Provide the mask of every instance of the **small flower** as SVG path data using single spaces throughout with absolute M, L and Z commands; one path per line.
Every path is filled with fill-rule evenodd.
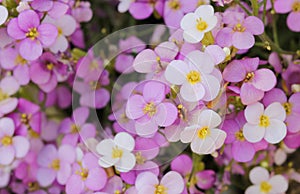
M 223 131 L 217 128 L 215 128 L 221 124 L 221 117 L 215 112 L 211 110 L 203 110 L 200 114 L 198 118 L 198 124 L 193 125 L 185 128 L 183 132 L 181 132 L 181 138 L 180 138 L 183 143 L 190 143 L 191 141 L 191 148 L 194 153 L 201 154 L 210 154 L 214 152 L 215 150 L 220 148 L 224 143 L 226 137 L 226 133 Z
M 203 38 L 205 33 L 209 32 L 210 31 L 216 26 L 217 22 L 217 18 L 214 14 L 214 8 L 210 5 L 203 5 L 199 7 L 198 7 L 194 13 L 189 13 L 185 15 L 181 21 L 180 27 L 184 30 L 184 34 L 183 34 L 185 41 L 189 42 L 190 43 L 196 43 L 200 42 Z
M 247 121 L 243 128 L 243 134 L 247 141 L 254 143 L 260 141 L 263 139 L 272 144 L 278 143 L 283 140 L 287 133 L 287 129 L 285 123 L 283 122 L 286 118 L 286 114 L 285 110 L 281 104 L 277 102 L 271 103 L 265 110 L 263 104 L 258 102 L 253 104 L 246 107 L 245 112 L 245 117 Z
M 7 8 L 1 5 L 0 6 L 0 27 L 4 22 L 5 24 L 6 19 L 7 21 L 8 16 L 8 12 Z
M 254 185 L 248 187 L 246 191 L 245 190 L 245 194 L 279 194 L 284 193 L 287 191 L 288 187 L 288 181 L 281 175 L 277 175 L 270 177 L 269 173 L 265 168 L 259 167 L 254 167 L 250 172 L 249 176 L 250 180 Z
M 9 22 L 7 30 L 8 34 L 13 38 L 20 41 L 20 45 L 19 50 L 20 54 L 24 59 L 29 60 L 36 60 L 41 56 L 43 51 L 43 47 L 47 47 L 54 43 L 57 36 L 58 32 L 55 26 L 51 24 L 40 24 L 40 19 L 37 13 L 31 10 L 26 10 L 19 14 L 18 18 L 14 18 Z
M 212 74 L 214 70 L 214 62 L 209 54 L 198 51 L 194 51 L 188 54 L 185 61 L 179 60 L 175 60 L 170 63 L 167 67 L 165 74 L 166 80 L 173 84 L 181 85 L 180 92 L 183 99 L 189 102 L 195 102 L 201 100 L 210 101 L 217 97 L 220 89 L 220 83 L 218 79 Z
M 148 18 L 155 10 L 159 15 L 162 15 L 163 9 L 163 0 L 136 0 L 132 3 L 131 4 L 129 10 L 130 14 L 136 19 L 139 20 Z
M 131 153 L 133 150 L 135 145 L 135 141 L 132 136 L 131 137 L 128 133 L 122 132 L 117 134 L 113 140 L 111 139 L 106 139 L 102 141 L 97 145 L 96 149 L 99 154 L 102 155 L 98 162 L 101 167 L 106 168 L 113 166 L 115 166 L 116 170 L 120 171 L 121 172 L 127 172 L 131 170 L 135 166 L 136 160 L 136 159 L 133 153 Z
M 74 147 L 73 147 L 69 145 L 64 145 L 60 146 L 58 150 L 57 149 L 54 145 L 50 144 L 48 144 L 39 152 L 37 160 L 38 164 L 40 167 L 37 172 L 37 180 L 41 186 L 46 187 L 51 185 L 56 179 L 58 183 L 65 185 L 72 172 L 71 165 L 75 160 L 76 155 Z
M 139 95 L 137 94 L 130 97 L 127 103 L 126 112 L 127 117 L 136 121 L 135 125 L 137 134 L 145 137 L 152 136 L 158 131 L 158 126 L 164 126 L 162 127 L 170 126 L 176 120 L 177 116 L 177 111 L 176 106 L 169 102 L 164 102 L 166 94 L 166 85 L 160 82 L 154 81 L 148 81 L 144 86 L 143 91 L 143 95 Z
M 150 172 L 145 172 L 140 174 L 137 178 L 135 185 L 138 194 L 152 193 L 157 194 L 180 194 L 183 192 L 184 186 L 184 181 L 180 174 L 174 171 L 170 171 L 162 177 L 161 181 L 158 180 L 157 176 Z
M 14 97 L 10 97 L 13 95 L 19 90 L 19 85 L 16 79 L 10 76 L 6 76 L 8 77 L 4 77 L 0 82 L 0 117 L 11 112 L 16 108 L 18 103 L 18 99 Z
M 15 130 L 15 126 L 13 120 L 10 118 L 5 117 L 0 119 L 0 156 L 1 154 L 0 161 L 0 165 L 8 165 L 12 163 L 15 158 L 23 158 L 28 153 L 30 145 L 28 140 L 25 137 L 21 136 L 14 136 Z
M 124 13 L 129 10 L 130 6 L 134 1 L 132 0 L 118 0 L 120 1 L 118 6 L 118 10 L 120 13 Z
M 281 13 L 286 14 L 284 13 L 289 13 L 288 17 L 287 18 L 287 25 L 289 29 L 295 32 L 300 32 L 300 26 L 299 22 L 300 16 L 300 1 L 298 0 L 279 0 L 274 2 L 274 7 L 277 13 Z

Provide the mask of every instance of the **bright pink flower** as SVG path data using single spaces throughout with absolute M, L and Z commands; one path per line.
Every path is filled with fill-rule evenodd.
M 16 158 L 21 158 L 25 157 L 29 150 L 30 145 L 28 140 L 25 137 L 21 136 L 14 136 L 15 128 L 15 126 L 13 120 L 9 118 L 5 117 L 0 119 L 0 164 L 3 165 L 7 165 L 11 164 L 14 160 Z
M 49 0 L 33 0 L 31 3 L 32 8 L 40 12 L 47 12 L 47 14 L 53 18 L 59 18 L 65 14 L 68 10 L 70 5 L 66 4 L 70 1 L 68 0 L 59 0 L 55 1 Z
M 37 162 L 40 167 L 38 170 L 37 175 L 37 179 L 40 185 L 44 187 L 50 186 L 56 179 L 59 184 L 65 185 L 67 181 L 71 174 L 71 165 L 75 160 L 75 151 L 74 147 L 65 144 L 65 145 L 60 146 L 58 150 L 57 149 L 54 145 L 50 144 L 48 145 L 47 145 L 42 149 L 38 155 Z
M 259 63 L 259 58 L 247 58 L 245 59 L 232 61 L 225 69 L 223 73 L 224 80 L 235 83 L 238 82 L 243 82 L 241 87 L 240 92 L 241 99 L 243 104 L 248 105 L 256 102 L 262 99 L 264 95 L 264 92 L 268 91 L 275 87 L 276 83 L 276 78 L 274 74 L 271 70 L 264 68 L 257 70 Z
M 164 3 L 163 0 L 137 0 L 130 5 L 129 11 L 134 18 L 137 19 L 145 19 L 151 16 L 151 15 L 155 10 L 160 15 L 162 15 Z
M 164 102 L 166 95 L 167 88 L 165 84 L 155 81 L 149 81 L 144 85 L 143 94 L 141 95 L 136 94 L 131 96 L 127 102 L 126 113 L 127 117 L 136 121 L 135 127 L 138 135 L 146 137 L 153 136 L 157 131 L 159 126 L 165 127 L 170 125 L 174 122 L 177 117 L 177 109 L 172 103 L 168 102 Z
M 47 47 L 53 44 L 58 34 L 56 27 L 51 24 L 40 24 L 40 19 L 37 13 L 31 10 L 26 10 L 19 14 L 18 18 L 14 18 L 9 22 L 7 30 L 9 35 L 13 38 L 20 41 L 19 52 L 22 57 L 27 60 L 36 60 L 41 56 L 43 51 L 43 47 Z

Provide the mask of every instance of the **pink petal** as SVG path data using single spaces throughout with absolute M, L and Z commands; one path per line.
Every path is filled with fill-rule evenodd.
M 28 152 L 30 147 L 30 143 L 29 142 L 25 137 L 21 136 L 15 136 L 13 139 L 13 144 L 15 148 L 16 153 L 15 153 L 17 158 L 20 158 L 25 157 Z
M 276 11 L 276 12 L 281 13 L 287 13 L 291 11 L 293 2 L 295 1 L 292 0 L 278 0 L 274 2 L 274 7 Z
M 54 90 L 57 85 L 57 79 L 56 75 L 52 74 L 48 82 L 43 84 L 39 84 L 40 89 L 47 93 L 48 93 Z
M 154 9 L 153 9 L 152 5 L 147 3 L 141 2 L 135 2 L 131 4 L 129 11 L 134 18 L 137 19 L 144 19 L 149 17 L 152 13 Z
M 156 60 L 157 55 L 152 50 L 148 49 L 146 49 L 137 55 L 134 61 L 133 66 L 136 71 L 140 73 L 148 73 L 153 72 L 153 71 L 157 64 L 157 58 Z
M 163 60 L 171 60 L 175 58 L 177 54 L 179 49 L 178 50 L 178 46 L 174 43 L 172 42 L 164 42 L 160 44 L 159 44 L 154 50 L 159 57 Z
M 262 21 L 258 18 L 254 16 L 251 16 L 247 17 L 244 21 L 244 26 L 246 29 L 246 31 L 248 31 L 255 35 L 258 35 L 263 33 L 264 31 L 264 25 Z
M 177 118 L 178 112 L 177 108 L 171 103 L 161 103 L 157 108 L 157 114 L 155 114 L 154 118 L 156 122 L 159 126 L 163 126 L 166 127 L 172 125 Z
M 80 136 L 82 140 L 83 141 L 88 140 L 86 139 L 92 138 L 96 136 L 96 127 L 92 124 L 88 123 L 90 124 L 87 124 L 83 125 L 80 132 Z
M 144 98 L 147 103 L 151 103 L 152 102 L 156 104 L 162 102 L 163 99 L 165 99 L 165 85 L 163 83 L 151 81 L 151 82 L 146 83 L 143 90 L 143 94 Z
M 20 47 L 19 50 L 20 54 L 24 59 L 29 60 L 35 60 L 39 58 L 42 54 L 43 50 L 41 43 L 37 40 L 32 40 L 28 38 L 26 38 L 20 43 Z
M 32 10 L 27 10 L 22 12 L 21 12 L 18 17 L 18 24 L 19 26 L 23 31 L 27 32 L 32 28 L 38 27 L 40 24 L 40 19 L 37 13 Z
M 292 105 L 292 112 L 295 112 L 300 114 L 300 94 L 299 92 L 294 94 L 290 97 L 289 101 Z
M 7 136 L 13 136 L 15 129 L 15 125 L 12 119 L 7 117 L 5 117 L 0 119 L 0 137 Z
M 248 162 L 252 160 L 255 154 L 255 150 L 252 144 L 246 141 L 243 142 L 237 141 L 232 144 L 232 154 L 235 160 L 239 162 Z
M 83 181 L 82 180 L 81 176 L 77 175 L 72 175 L 69 179 L 66 184 L 66 193 L 75 194 L 81 194 L 84 189 L 85 186 Z
M 46 12 L 50 10 L 53 6 L 53 1 L 49 0 L 35 0 L 33 1 L 32 1 L 30 5 L 32 6 L 32 8 L 41 12 Z
M 3 92 L 7 94 L 8 95 L 12 95 L 16 93 L 19 89 L 19 84 L 15 78 L 11 76 L 7 76 L 3 78 L 0 82 L 0 87 L 2 91 Z
M 216 40 L 216 42 L 219 46 L 224 47 L 230 47 L 232 44 L 232 37 L 233 33 L 232 32 L 234 31 L 230 28 L 226 27 L 222 29 L 217 33 Z
M 238 49 L 247 49 L 251 48 L 254 44 L 255 40 L 253 35 L 250 33 L 246 31 L 244 32 L 237 32 L 233 33 L 232 40 L 232 42 L 233 46 L 237 48 Z
M 50 78 L 51 74 L 43 68 L 41 64 L 37 62 L 33 62 L 30 67 L 30 76 L 33 82 L 39 84 L 43 84 L 48 82 Z
M 284 92 L 280 89 L 279 88 L 275 88 L 269 91 L 270 92 L 265 93 L 263 100 L 263 104 L 266 106 L 268 106 L 274 102 L 278 102 L 283 104 L 283 103 L 287 102 L 287 97 Z
M 59 159 L 65 162 L 69 163 L 73 163 L 75 161 L 76 155 L 74 147 L 73 147 L 69 145 L 62 145 L 59 149 L 58 151 L 58 155 Z
M 27 85 L 29 82 L 30 81 L 29 68 L 27 65 L 20 65 L 16 67 L 13 72 L 14 76 L 18 81 L 20 85 Z
M 214 65 L 215 63 L 216 65 L 222 62 L 223 62 L 226 57 L 226 55 L 222 48 L 217 45 L 210 45 L 206 47 L 205 52 L 206 53 L 210 54 L 212 57 L 214 61 Z
M 38 38 L 41 42 L 43 45 L 43 46 L 47 47 L 54 43 L 58 34 L 57 28 L 54 25 L 50 24 L 43 24 L 38 27 L 38 30 L 39 34 Z
M 128 118 L 133 119 L 137 119 L 141 117 L 146 113 L 143 112 L 144 106 L 145 108 L 146 103 L 144 99 L 141 95 L 135 95 L 130 97 L 127 103 L 126 110 L 126 114 Z
M 63 185 L 65 185 L 67 181 L 71 174 L 71 166 L 68 164 L 64 162 L 60 161 L 60 169 L 57 173 L 57 182 Z
M 40 152 L 37 158 L 37 162 L 40 166 L 44 167 L 48 167 L 48 166 L 53 160 L 57 158 L 57 151 L 55 146 L 51 144 L 47 145 L 40 151 Z
M 233 82 L 238 82 L 243 81 L 246 75 L 246 70 L 240 61 L 235 60 L 233 61 L 227 65 L 225 69 L 224 68 L 223 76 L 226 81 Z
M 64 15 L 65 15 L 69 8 L 69 7 L 66 3 L 57 1 L 55 1 L 54 0 L 52 9 L 48 11 L 49 16 L 50 16 L 55 19 L 58 19 Z M 82 18 L 89 17 L 87 13 L 85 12 L 83 13 L 84 17 L 80 17 Z
M 46 187 L 51 185 L 54 181 L 56 176 L 56 174 L 54 170 L 47 168 L 39 168 L 37 172 L 37 180 L 42 187 Z
M 256 58 L 243 58 L 241 61 L 241 62 L 244 66 L 246 70 L 246 72 L 252 72 L 256 70 L 257 70 L 259 64 L 259 60 L 260 61 L 258 57 L 254 57 Z
M 256 71 L 254 77 L 252 81 L 253 86 L 260 90 L 264 91 L 268 91 L 275 87 L 275 86 L 277 82 L 276 78 L 274 74 L 271 70 L 267 69 L 260 69 Z
M 86 187 L 94 191 L 102 189 L 106 185 L 107 179 L 107 175 L 105 171 L 101 168 L 95 168 L 91 170 L 90 170 L 87 178 L 85 182 Z
M 26 36 L 25 32 L 21 30 L 18 23 L 18 19 L 16 18 L 15 18 L 11 20 L 8 25 L 7 30 L 8 35 L 15 39 L 19 40 L 22 39 L 26 38 Z
M 288 15 L 287 20 L 287 24 L 290 30 L 294 31 L 295 32 L 300 32 L 300 26 L 299 22 L 300 14 L 299 12 L 292 12 Z
M 78 107 L 80 108 L 76 108 L 73 112 L 73 119 L 75 124 L 81 126 L 84 124 L 85 124 L 85 123 L 89 116 L 89 108 L 85 107 Z
M 240 93 L 241 99 L 243 104 L 248 105 L 256 102 L 262 99 L 264 95 L 264 92 L 261 90 L 256 89 L 252 84 L 248 83 L 244 83 L 241 88 L 241 92 Z

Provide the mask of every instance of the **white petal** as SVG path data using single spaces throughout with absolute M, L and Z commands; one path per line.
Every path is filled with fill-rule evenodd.
M 76 21 L 72 16 L 68 15 L 66 15 L 62 16 L 60 19 L 59 18 L 56 22 L 57 27 L 61 28 L 63 35 L 68 36 L 72 35 L 75 32 L 76 28 Z
M 246 140 L 252 143 L 254 143 L 258 142 L 262 140 L 265 134 L 265 128 L 260 127 L 257 125 L 253 125 L 249 123 L 246 123 L 243 128 L 243 134 Z
M 165 72 L 165 76 L 166 80 L 173 84 L 180 85 L 182 85 L 186 80 L 186 75 L 188 72 L 188 66 L 184 61 L 178 60 L 174 60 L 168 65 Z
M 186 57 L 186 61 L 191 63 L 197 67 L 200 71 L 205 73 L 208 74 L 212 72 L 214 68 L 214 62 L 211 56 L 207 53 L 205 53 L 197 50 L 189 53 Z
M 54 53 L 58 53 L 59 51 L 62 52 L 66 51 L 69 45 L 69 43 L 65 36 L 61 35 L 59 35 L 54 43 L 50 46 L 50 50 Z
M 198 125 L 195 125 L 187 127 L 181 132 L 180 136 L 180 140 L 184 143 L 188 143 L 192 142 L 192 141 L 196 134 L 196 130 L 197 131 L 199 127 Z
M 124 12 L 128 11 L 128 10 L 130 7 L 132 0 L 124 0 L 120 1 L 120 2 L 118 6 L 118 10 L 120 13 L 124 13 Z
M 202 76 L 202 83 L 205 89 L 205 95 L 202 99 L 202 100 L 207 101 L 211 101 L 217 97 L 220 91 L 220 85 L 219 80 L 215 77 L 211 75 L 204 75 L 206 76 Z
M 7 20 L 8 16 L 8 11 L 6 7 L 0 5 L 0 25 L 2 25 Z
M 214 8 L 210 5 L 201 5 L 203 6 L 199 6 L 196 10 L 195 13 L 196 13 L 198 17 L 205 18 L 210 17 L 214 15 Z
M 269 182 L 272 186 L 272 189 L 270 193 L 285 193 L 288 189 L 288 181 L 281 175 L 276 175 L 272 177 L 271 177 L 269 181 Z
M 281 165 L 285 162 L 287 158 L 287 154 L 286 153 L 283 149 L 279 148 L 280 149 L 277 149 L 274 156 L 274 160 L 276 164 L 277 165 Z
M 139 190 L 140 190 L 144 187 L 150 185 L 148 186 L 153 186 L 153 187 L 159 183 L 157 176 L 151 172 L 144 172 L 140 174 L 137 177 L 135 187 Z
M 283 140 L 287 133 L 287 128 L 285 124 L 281 121 L 279 120 L 271 119 L 270 122 L 270 126 L 267 127 L 266 130 L 264 138 L 266 141 L 272 144 L 274 144 L 278 143 Z
M 164 185 L 167 189 L 169 194 L 170 193 L 175 194 L 179 194 L 183 192 L 184 188 L 184 181 L 180 174 L 179 173 L 174 171 L 171 171 L 166 174 L 166 176 L 165 174 L 161 180 L 161 184 Z
M 265 115 L 270 117 L 270 119 L 276 119 L 282 121 L 284 121 L 286 117 L 286 112 L 283 106 L 278 102 L 275 102 L 271 104 L 266 108 L 264 113 Z
M 210 137 L 206 137 L 205 139 L 196 138 L 192 141 L 191 146 L 191 148 L 194 153 L 201 154 L 209 154 L 213 153 L 216 149 L 214 140 Z
M 111 139 L 106 139 L 102 141 L 96 146 L 96 149 L 97 153 L 104 156 L 107 155 L 105 156 L 111 155 L 112 151 L 112 149 L 115 145 L 114 141 Z
M 119 158 L 114 159 L 110 156 L 105 156 L 101 157 L 98 161 L 98 163 L 101 167 L 106 168 L 110 167 L 117 163 L 119 160 Z
M 7 93 L 5 94 L 11 95 L 15 94 L 18 90 L 19 89 L 19 85 L 17 81 L 14 77 L 10 76 L 6 76 L 8 77 L 3 78 L 0 83 L 0 87 L 2 90 L 2 92 Z
M 216 25 L 218 21 L 217 17 L 216 16 L 212 16 L 212 17 L 205 18 L 204 20 L 207 22 L 208 26 L 204 31 L 204 32 L 208 32 L 212 30 Z
M 196 43 L 200 42 L 203 38 L 204 37 L 204 33 L 197 30 L 196 27 L 194 28 L 192 28 L 184 31 L 183 36 L 185 41 L 189 43 Z
M 260 194 L 261 193 L 260 190 L 260 186 L 258 185 L 253 185 L 249 187 L 248 187 L 245 192 L 245 194 Z
M 122 158 L 115 164 L 116 170 L 117 170 L 121 172 L 127 172 L 131 170 L 132 170 L 136 163 L 136 159 L 134 155 L 134 154 L 128 152 L 124 152 Z
M 189 102 L 195 102 L 201 100 L 205 94 L 205 90 L 202 84 L 201 83 L 193 84 L 188 83 L 190 82 L 185 82 L 182 86 L 180 90 L 180 93 L 184 100 L 188 101 Z
M 227 134 L 223 130 L 217 129 L 211 129 L 210 132 L 210 136 L 213 140 L 214 139 L 216 149 L 217 149 L 221 148 L 224 144 Z
M 196 14 L 194 13 L 189 13 L 185 15 L 182 19 L 180 24 L 182 29 L 185 30 L 187 30 L 193 28 L 195 25 L 196 27 L 196 21 L 198 18 Z
M 261 115 L 263 115 L 264 111 L 264 105 L 258 102 L 247 106 L 245 110 L 245 117 L 248 122 L 252 124 L 258 124 L 260 119 Z
M 132 151 L 134 149 L 135 145 L 135 141 L 132 136 L 125 132 L 121 132 L 117 134 L 114 139 L 115 144 L 119 146 L 121 148 L 123 148 L 129 151 Z
M 258 167 L 253 168 L 250 172 L 249 176 L 250 180 L 253 184 L 259 184 L 263 181 L 268 181 L 269 177 L 269 173 L 265 168 L 261 167 L 258 166 Z
M 221 121 L 222 121 L 221 117 L 217 113 L 212 110 L 208 110 L 210 109 L 206 110 L 203 110 L 199 116 L 199 125 L 202 126 L 206 126 L 210 128 L 214 128 L 220 125 Z

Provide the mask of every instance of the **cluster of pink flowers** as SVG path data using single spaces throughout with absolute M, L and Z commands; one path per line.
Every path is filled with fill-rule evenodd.
M 109 53 L 95 52 L 95 47 L 86 52 L 82 23 L 91 21 L 93 14 L 89 1 L 65 0 L 0 0 L 0 193 L 60 194 L 175 194 L 230 193 L 263 194 L 288 192 L 289 181 L 300 181 L 300 176 L 288 157 L 300 147 L 300 126 L 297 120 L 300 116 L 300 50 L 287 50 L 281 49 L 279 32 L 275 29 L 277 17 L 288 13 L 286 28 L 291 33 L 300 32 L 300 0 L 251 1 L 251 5 L 241 1 L 215 0 L 211 3 L 206 0 L 120 0 L 117 10 L 123 13 L 127 11 L 136 19 L 141 20 L 154 16 L 158 20 L 162 18 L 169 32 L 167 40 L 149 46 L 137 36 L 131 35 L 119 41 L 117 47 L 124 52 L 107 62 Z M 114 83 L 114 78 L 128 78 L 126 83 Z M 94 120 L 95 115 L 101 124 Z M 235 188 L 234 183 L 241 185 Z M 139 77 L 138 81 L 132 79 Z

